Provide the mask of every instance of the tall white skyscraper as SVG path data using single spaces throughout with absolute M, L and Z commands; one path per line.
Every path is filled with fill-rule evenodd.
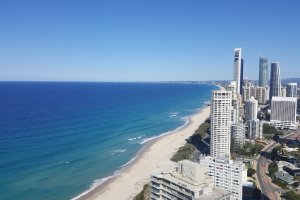
M 258 119 L 257 118 L 258 101 L 252 96 L 250 99 L 245 102 L 245 121 L 254 120 Z
M 297 94 L 297 83 L 290 83 L 287 85 L 287 89 L 286 93 L 287 91 L 286 96 L 289 97 L 295 97 L 299 96 Z
M 210 155 L 214 157 L 225 157 L 230 158 L 230 145 L 231 139 L 230 135 L 231 129 L 231 110 L 232 112 L 231 99 L 232 95 L 230 91 L 222 90 L 216 90 L 212 91 L 211 100 L 211 128 L 210 151 Z
M 241 48 L 238 48 L 234 49 L 234 67 L 233 80 L 236 81 L 237 85 L 236 89 L 237 91 L 237 93 L 241 94 L 241 90 L 242 84 L 241 86 L 242 72 L 242 58 L 241 56 L 242 50 Z

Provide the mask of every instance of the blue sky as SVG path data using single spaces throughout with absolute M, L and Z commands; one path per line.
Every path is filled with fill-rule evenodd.
M 233 51 L 235 47 L 242 47 L 245 64 L 244 76 L 253 79 L 258 79 L 258 59 L 259 55 L 268 57 L 270 61 L 280 61 L 282 78 L 293 77 L 300 77 L 300 1 L 266 0 L 237 1 L 229 0 L 224 1 L 154 0 L 103 0 L 71 1 L 53 0 L 49 1 L 31 0 L 21 1 L 9 0 L 0 2 L 0 80 L 85 81 L 152 81 L 175 80 L 205 80 L 232 79 L 233 61 Z

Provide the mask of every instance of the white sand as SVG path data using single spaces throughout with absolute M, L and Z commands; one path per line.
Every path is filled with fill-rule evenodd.
M 202 123 L 209 117 L 210 113 L 210 107 L 206 107 L 200 112 L 191 117 L 191 123 L 181 130 L 165 136 L 158 139 L 145 150 L 134 163 L 134 164 L 127 169 L 119 176 L 104 186 L 97 188 L 82 199 L 97 200 L 124 200 L 131 199 L 138 193 L 143 189 L 143 185 L 149 182 L 149 176 L 151 171 L 157 168 L 158 164 L 168 161 L 171 157 L 178 149 L 186 143 L 185 139 L 192 135 L 199 126 Z

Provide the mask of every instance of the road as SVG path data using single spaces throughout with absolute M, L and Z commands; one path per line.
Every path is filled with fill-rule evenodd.
M 274 186 L 269 176 L 267 176 L 268 165 L 272 162 L 269 158 L 268 156 L 272 149 L 279 145 L 278 143 L 272 142 L 271 144 L 267 145 L 263 151 L 264 152 L 268 152 L 261 155 L 259 156 L 257 160 L 256 170 L 257 174 L 257 179 L 258 179 L 262 195 L 262 199 L 270 199 L 274 200 L 281 199 L 279 193 L 282 192 L 286 191 L 282 189 Z M 297 133 L 299 130 L 295 133 L 295 132 L 287 135 L 284 137 L 288 137 L 294 134 L 298 134 Z
M 267 172 L 268 166 L 272 161 L 268 159 L 264 156 L 259 156 L 258 160 L 257 161 L 257 166 L 256 170 L 257 174 L 257 179 L 258 179 L 262 195 L 262 199 L 273 199 L 271 200 L 281 199 L 279 195 L 278 196 L 279 189 L 273 186 L 273 183 L 271 182 L 271 178 L 267 176 Z M 273 148 L 277 146 L 279 144 L 275 143 L 271 143 L 265 150 L 265 152 L 271 152 Z

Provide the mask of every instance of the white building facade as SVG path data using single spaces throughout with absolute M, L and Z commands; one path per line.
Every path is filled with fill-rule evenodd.
M 205 165 L 197 163 L 192 162 L 187 160 L 184 160 L 177 163 L 173 162 L 169 162 L 162 165 L 157 169 L 151 172 L 150 179 L 150 199 L 153 200 L 198 200 L 232 200 L 232 193 L 220 188 L 216 188 L 213 182 L 213 178 L 208 175 L 207 168 Z
M 258 101 L 253 97 L 250 98 L 250 99 L 245 102 L 245 121 L 254 120 L 258 119 L 257 118 Z
M 285 87 L 281 87 L 281 97 L 286 97 L 287 95 L 287 88 Z
M 269 99 L 269 87 L 256 87 L 255 96 L 255 97 L 257 100 L 259 104 L 267 104 L 267 103 Z
M 210 151 L 210 155 L 214 157 L 225 157 L 230 158 L 230 147 L 231 139 L 230 135 L 231 129 L 231 120 L 232 108 L 231 103 L 232 105 L 231 99 L 232 95 L 230 91 L 222 90 L 216 90 L 212 91 L 211 98 L 211 128 Z
M 233 193 L 233 198 L 236 200 L 242 200 L 242 186 L 244 181 L 244 175 L 246 170 L 244 165 L 243 163 L 227 159 L 228 158 L 214 158 L 210 156 L 202 157 L 201 155 L 199 159 L 200 160 L 200 164 L 206 165 L 208 168 L 208 175 L 212 176 L 214 180 L 215 187 L 218 187 L 226 190 Z
M 231 117 L 231 121 L 234 123 L 238 122 L 240 117 L 240 94 L 237 94 L 236 90 L 237 86 L 236 81 L 231 81 L 229 85 L 226 86 L 226 90 L 231 92 L 232 96 L 232 104 Z
M 291 97 L 273 97 L 271 103 L 271 119 L 270 121 L 274 126 L 278 128 L 295 129 L 297 128 L 296 118 L 297 112 L 297 98 Z

